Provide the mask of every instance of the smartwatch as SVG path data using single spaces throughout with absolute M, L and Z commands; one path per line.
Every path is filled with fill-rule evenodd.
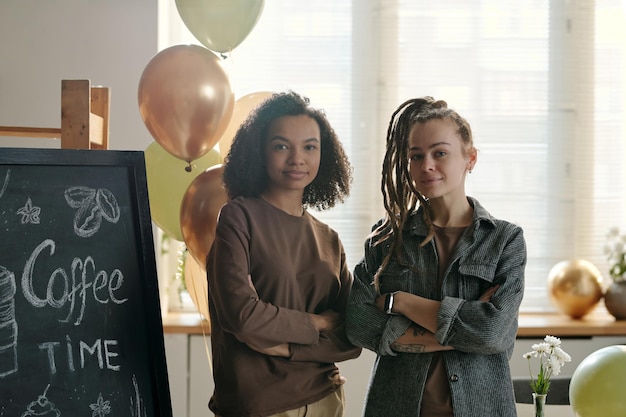
M 389 315 L 396 315 L 396 313 L 393 313 L 392 308 L 393 310 L 394 298 L 395 295 L 398 291 L 390 293 L 387 293 L 385 298 L 384 309 L 385 313 Z

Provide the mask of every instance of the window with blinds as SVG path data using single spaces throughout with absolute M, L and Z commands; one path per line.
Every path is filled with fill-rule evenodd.
M 344 144 L 355 170 L 351 196 L 345 204 L 316 215 L 340 232 L 351 268 L 362 257 L 363 242 L 372 225 L 383 213 L 380 192 L 380 174 L 387 124 L 392 111 L 407 98 L 428 95 L 444 100 L 470 121 L 479 153 L 478 164 L 466 183 L 468 194 L 477 198 L 494 215 L 517 223 L 524 228 L 528 249 L 525 298 L 522 307 L 525 311 L 553 309 L 546 288 L 549 269 L 559 261 L 571 258 L 584 258 L 595 264 L 608 279 L 608 267 L 602 251 L 607 230 L 613 226 L 626 227 L 626 1 L 622 0 L 538 0 L 521 2 L 510 0 L 463 0 L 440 2 L 421 0 L 373 0 L 296 2 L 285 0 L 267 0 L 261 17 L 249 37 L 223 60 L 236 98 L 255 91 L 295 91 L 310 97 L 314 106 L 324 108 Z M 160 48 L 183 43 L 198 43 L 181 21 L 174 6 L 160 6 Z

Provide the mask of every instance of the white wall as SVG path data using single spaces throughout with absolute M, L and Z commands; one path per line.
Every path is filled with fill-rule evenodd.
M 109 148 L 116 150 L 144 150 L 153 140 L 142 121 L 138 108 L 137 89 L 141 73 L 149 61 L 157 52 L 157 0 L 1 0 L 0 5 L 0 126 L 61 128 L 61 80 L 66 79 L 90 79 L 93 86 L 99 85 L 111 88 L 110 143 Z M 13 137 L 0 139 L 0 146 L 21 147 L 60 147 L 60 142 L 48 139 L 28 139 Z

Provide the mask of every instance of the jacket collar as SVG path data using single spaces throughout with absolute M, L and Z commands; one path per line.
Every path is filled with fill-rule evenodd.
M 473 226 L 476 230 L 482 222 L 492 227 L 495 227 L 495 219 L 475 198 L 467 196 L 469 204 L 474 208 L 473 219 Z M 428 233 L 428 230 L 426 224 L 423 219 L 423 207 L 420 206 L 417 211 L 412 214 L 405 227 L 406 230 L 410 230 L 414 234 L 425 237 Z

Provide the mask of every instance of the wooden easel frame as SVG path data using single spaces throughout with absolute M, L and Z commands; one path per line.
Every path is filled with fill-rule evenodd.
M 61 97 L 61 128 L 48 128 L 0 126 L 0 136 L 11 136 L 35 138 L 44 138 L 61 139 L 61 149 L 96 149 L 107 150 L 109 145 L 110 88 L 106 87 L 90 87 L 90 80 L 62 80 Z

